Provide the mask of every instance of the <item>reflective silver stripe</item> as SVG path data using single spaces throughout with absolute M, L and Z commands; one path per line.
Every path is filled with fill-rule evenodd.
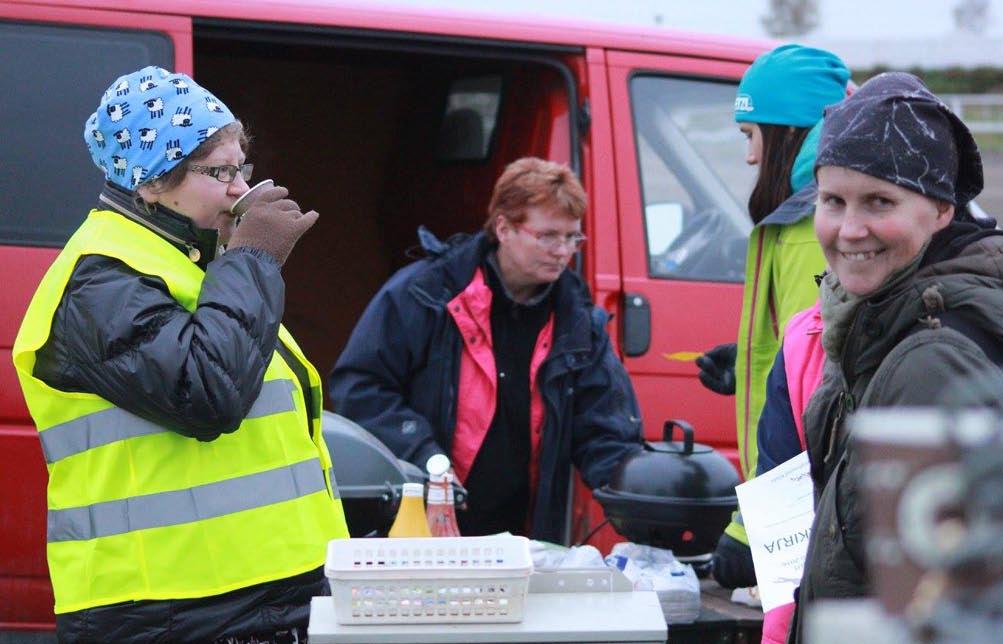
M 335 475 L 332 466 L 327 471 L 329 475 L 332 491 L 332 497 L 335 499 L 340 499 L 340 493 L 336 481 Z
M 48 511 L 48 543 L 95 539 L 145 529 L 171 526 L 209 519 L 302 497 L 326 489 L 325 481 L 319 459 L 312 459 L 292 465 L 186 489 L 140 496 L 74 508 Z
M 167 431 L 162 427 L 119 408 L 115 407 L 86 415 L 52 427 L 39 433 L 46 462 L 50 464 L 93 448 L 136 437 Z M 296 388 L 290 379 L 266 381 L 246 417 L 250 419 L 293 410 L 294 406 L 292 393 Z
M 279 379 L 265 382 L 259 395 L 246 415 L 244 419 L 251 419 L 294 410 L 293 394 L 295 387 L 293 381 L 286 379 Z

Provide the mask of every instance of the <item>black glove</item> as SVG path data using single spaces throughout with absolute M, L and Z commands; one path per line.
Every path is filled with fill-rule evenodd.
M 228 244 L 229 249 L 245 246 L 261 249 L 269 253 L 278 260 L 279 264 L 284 264 L 293 247 L 302 234 L 314 224 L 319 215 L 314 211 L 302 213 L 297 203 L 287 198 L 288 190 L 280 186 L 274 186 L 261 194 L 242 217 Z
M 717 346 L 709 350 L 695 360 L 696 364 L 700 369 L 699 378 L 701 382 L 706 388 L 723 395 L 735 395 L 735 364 L 737 352 L 737 343 L 725 343 Z
M 757 585 L 755 571 L 750 547 L 725 534 L 721 535 L 712 558 L 713 577 L 722 587 L 730 589 L 749 587 Z

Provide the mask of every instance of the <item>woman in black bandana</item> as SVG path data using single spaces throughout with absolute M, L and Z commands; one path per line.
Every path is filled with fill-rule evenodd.
M 1003 364 L 1003 238 L 991 223 L 975 221 L 966 206 L 981 191 L 984 179 L 977 146 L 965 125 L 913 75 L 889 72 L 868 81 L 853 95 L 827 111 L 815 167 L 819 190 L 815 219 L 815 231 L 831 270 L 821 284 L 826 363 L 823 381 L 806 410 L 804 420 L 816 498 L 816 512 L 799 594 L 798 616 L 815 599 L 862 596 L 869 593 L 862 529 L 863 504 L 859 494 L 859 464 L 844 421 L 858 407 L 928 405 L 943 401 L 952 384 L 996 370 Z M 795 616 L 788 641 L 801 642 L 803 621 Z

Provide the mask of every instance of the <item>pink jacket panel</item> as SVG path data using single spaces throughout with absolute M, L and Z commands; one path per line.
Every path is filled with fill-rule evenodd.
M 785 644 L 790 621 L 794 612 L 795 604 L 792 602 L 777 607 L 765 613 L 764 617 L 762 635 L 762 644 Z
M 484 280 L 482 269 L 478 268 L 468 286 L 448 303 L 448 310 L 458 328 L 463 341 L 457 397 L 456 423 L 451 458 L 454 470 L 461 483 L 465 480 L 483 443 L 496 411 L 497 395 L 497 373 L 493 351 L 490 316 L 493 293 Z M 538 460 L 540 440 L 545 418 L 543 402 L 536 375 L 552 344 L 554 317 L 552 313 L 537 338 L 530 366 L 530 448 L 530 490 L 534 492 L 538 476 Z
M 820 302 L 816 301 L 815 305 L 794 315 L 787 325 L 782 349 L 784 356 L 786 378 L 793 415 L 802 449 L 806 447 L 802 415 L 811 397 L 821 380 L 825 356 L 821 341 L 823 327 L 820 310 Z

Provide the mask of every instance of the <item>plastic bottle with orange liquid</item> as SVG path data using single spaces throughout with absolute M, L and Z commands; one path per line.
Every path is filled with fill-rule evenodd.
M 402 496 L 396 517 L 388 533 L 388 537 L 432 537 L 426 517 L 423 498 L 424 492 L 424 486 L 419 483 L 405 483 L 402 487 Z

